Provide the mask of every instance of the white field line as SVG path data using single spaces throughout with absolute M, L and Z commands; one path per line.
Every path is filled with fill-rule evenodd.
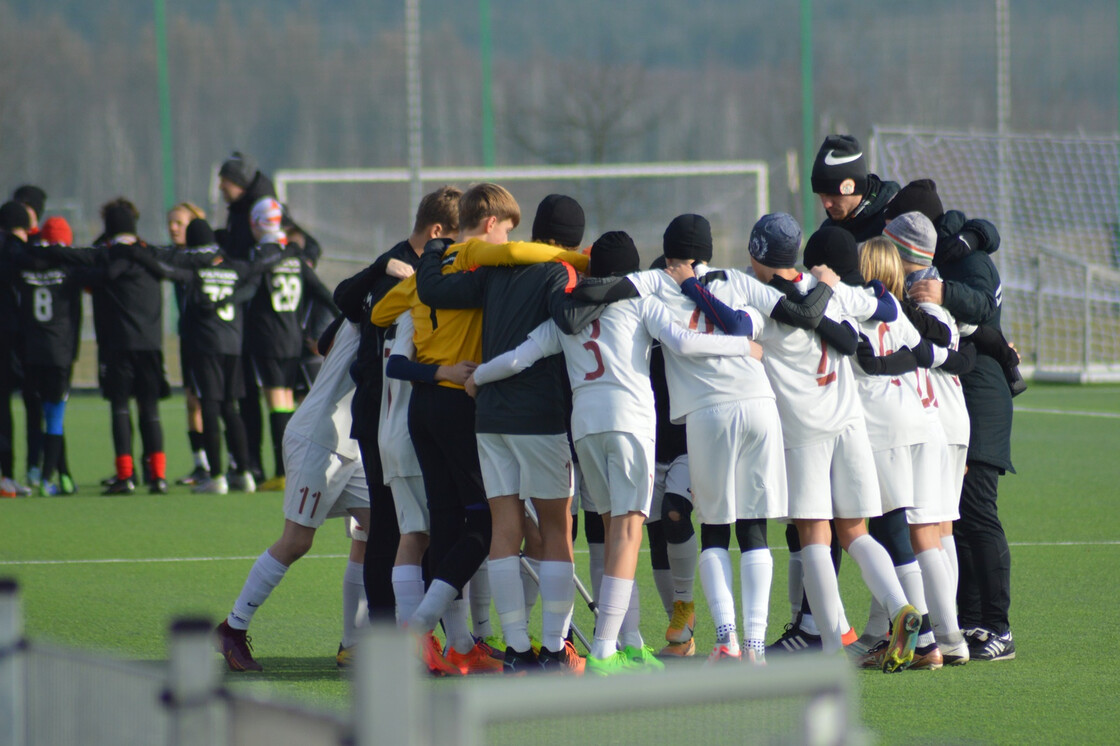
M 145 558 L 114 558 L 55 560 L 0 560 L 0 566 L 88 565 L 109 564 L 139 564 L 200 562 L 254 561 L 258 556 L 193 557 Z M 1019 548 L 1041 548 L 1091 546 L 1120 546 L 1120 541 L 1071 541 L 1067 542 L 1009 542 L 1009 546 Z M 346 559 L 348 554 L 318 554 L 303 556 L 302 561 L 321 559 Z M 772 550 L 783 551 L 788 550 L 785 546 L 771 547 Z M 575 554 L 588 554 L 586 549 L 576 549 Z M 643 548 L 641 553 L 648 553 L 648 549 Z
M 1089 417 L 1117 419 L 1120 419 L 1120 413 L 1081 411 L 1036 408 L 1026 407 L 1015 407 L 1014 412 L 1019 413 L 1042 414 L 1046 414 Z

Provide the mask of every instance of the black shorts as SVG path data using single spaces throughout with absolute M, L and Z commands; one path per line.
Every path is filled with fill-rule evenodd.
M 300 358 L 275 358 L 252 355 L 249 360 L 249 369 L 256 386 L 260 388 L 270 388 L 295 389 L 300 373 Z
M 18 352 L 23 340 L 13 337 L 0 342 L 0 390 L 10 392 L 21 387 L 22 381 L 22 366 Z
M 167 398 L 170 394 L 170 387 L 168 383 L 161 351 L 117 351 L 99 351 L 99 379 L 103 397 L 111 401 L 133 397 L 142 398 Z
M 184 362 L 184 384 L 201 400 L 228 401 L 232 402 L 243 397 L 245 393 L 241 359 L 240 355 L 204 355 L 194 354 Z
M 318 356 L 309 356 L 300 359 L 300 370 L 297 383 L 294 390 L 298 396 L 305 396 L 310 390 L 314 382 L 323 363 L 323 358 Z
M 26 374 L 24 386 L 25 392 L 37 394 L 43 402 L 59 402 L 67 399 L 70 389 L 72 367 L 68 366 L 28 365 L 26 369 Z

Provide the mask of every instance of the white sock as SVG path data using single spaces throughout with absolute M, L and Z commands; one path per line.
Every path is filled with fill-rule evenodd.
M 735 610 L 732 586 L 732 573 L 729 553 L 727 549 L 711 548 L 701 552 L 699 560 L 699 571 L 702 587 L 708 603 L 718 635 L 720 629 L 729 626 L 734 630 L 735 620 Z
M 507 645 L 517 652 L 526 652 L 531 648 L 527 628 L 527 619 L 520 561 L 518 556 L 488 560 L 488 568 L 492 599 L 500 621 L 503 636 Z
M 592 587 L 591 591 L 593 600 L 598 603 L 600 596 L 600 589 L 605 566 L 605 544 L 600 542 L 588 542 L 589 558 L 589 570 Z
M 491 605 L 491 593 L 487 562 L 485 560 L 470 581 L 468 594 L 473 625 L 473 634 L 479 638 L 486 638 L 492 634 L 490 609 Z
M 873 595 L 870 604 L 868 620 L 862 635 L 886 638 L 889 633 L 890 620 L 887 615 L 886 610 Z
M 740 579 L 743 616 L 742 638 L 748 644 L 764 641 L 767 628 L 770 594 L 773 572 L 773 559 L 769 549 L 765 548 L 742 553 L 740 560 Z
M 859 566 L 863 579 L 874 596 L 879 599 L 893 619 L 907 603 L 905 594 L 893 569 L 893 565 L 884 547 L 868 534 L 863 534 L 855 539 L 849 546 L 848 553 Z
M 948 575 L 952 591 L 953 598 L 956 599 L 959 575 L 958 558 L 954 535 L 950 535 L 941 537 L 941 544 L 944 551 L 943 558 L 947 565 Z
M 553 652 L 558 652 L 563 648 L 567 625 L 573 611 L 575 587 L 574 582 L 574 563 L 558 561 L 541 561 L 540 566 L 540 584 L 542 603 L 542 646 Z
M 930 621 L 938 641 L 953 645 L 959 644 L 962 638 L 957 620 L 955 604 L 941 549 L 931 549 L 917 554 L 917 561 L 921 568 L 922 576 L 925 583 L 926 598 L 929 604 Z
M 815 619 L 811 612 L 801 612 L 800 617 L 798 617 L 799 621 L 795 621 L 798 629 L 807 634 L 811 635 L 820 636 L 820 632 Z
M 661 569 L 654 569 L 652 572 L 656 589 L 668 617 L 671 617 L 674 599 L 674 585 L 671 570 Z
M 595 628 L 594 639 L 590 653 L 591 657 L 602 659 L 608 658 L 616 652 L 619 634 L 623 620 L 628 610 L 634 586 L 634 580 L 605 576 L 602 580 L 601 596 L 598 606 L 599 612 Z
M 368 607 L 366 599 L 363 575 L 364 571 L 363 564 L 352 561 L 348 561 L 344 574 L 343 583 L 343 630 L 341 643 L 343 647 L 350 647 L 356 643 L 356 629 L 368 622 Z
M 791 622 L 796 624 L 798 616 L 801 611 L 804 589 L 801 550 L 789 553 L 789 567 L 787 587 L 787 591 L 791 614 Z
M 469 601 L 464 598 L 456 598 L 449 603 L 442 617 L 443 624 L 447 637 L 447 646 L 462 654 L 468 653 L 475 646 L 475 641 L 471 634 L 468 622 Z
M 842 635 L 845 630 L 841 630 L 840 598 L 838 584 L 829 546 L 822 544 L 810 544 L 803 547 L 801 551 L 804 590 L 813 611 L 813 615 L 821 635 L 823 651 L 827 653 L 833 653 L 842 649 Z
M 922 571 L 918 563 L 914 561 L 900 566 L 895 566 L 895 572 L 907 600 L 922 615 L 929 613 L 927 604 L 924 584 L 922 576 Z
M 391 577 L 396 603 L 396 610 L 398 623 L 405 623 L 412 617 L 424 596 L 424 584 L 421 565 L 400 565 L 393 567 Z
M 434 630 L 439 621 L 443 617 L 452 601 L 459 595 L 459 590 L 445 581 L 437 579 L 432 581 L 416 609 L 408 621 L 408 626 L 413 630 L 419 633 L 425 633 Z
M 667 543 L 667 550 L 673 582 L 674 601 L 693 602 L 693 591 L 698 565 L 698 540 L 695 533 L 684 542 L 680 543 Z
M 619 642 L 624 646 L 629 646 L 641 649 L 644 645 L 644 640 L 640 631 L 640 593 L 638 584 L 634 582 L 627 611 L 623 619 L 619 634 Z
M 529 557 L 525 557 L 526 562 L 538 579 L 534 580 L 532 575 L 526 571 L 525 567 L 519 563 L 523 593 L 523 603 L 525 608 L 526 618 L 531 614 L 534 607 L 539 596 L 540 561 Z
M 206 453 L 204 449 L 201 449 L 193 453 L 195 467 L 210 472 L 210 465 Z
M 234 629 L 247 630 L 255 611 L 266 601 L 270 594 L 283 578 L 289 567 L 276 560 L 266 549 L 255 561 L 247 577 L 240 594 L 227 618 L 227 623 Z

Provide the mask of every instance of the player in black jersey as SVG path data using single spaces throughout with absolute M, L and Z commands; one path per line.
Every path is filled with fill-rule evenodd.
M 106 494 L 132 494 L 136 485 L 132 451 L 132 424 L 129 399 L 136 398 L 145 471 L 151 494 L 167 493 L 166 464 L 158 401 L 170 394 L 163 363 L 162 348 L 162 290 L 159 277 L 132 259 L 134 252 L 145 245 L 136 234 L 138 212 L 133 204 L 123 197 L 103 205 L 104 234 L 95 250 L 47 246 L 41 247 L 42 257 L 51 262 L 100 268 L 102 281 L 92 285 L 95 335 L 98 343 L 99 377 L 103 395 L 110 403 L 116 474 L 106 488 Z
M 81 304 L 82 288 L 106 280 L 107 268 L 67 266 L 36 268 L 35 259 L 40 247 L 30 246 L 26 259 L 31 263 L 17 274 L 16 285 L 20 298 L 20 321 L 24 342 L 24 389 L 40 403 L 43 421 L 42 463 L 38 487 L 41 495 L 71 494 L 76 490 L 66 466 L 64 439 L 64 417 L 70 386 L 73 363 L 77 356 L 82 313 Z M 53 244 L 54 226 L 45 224 L 40 237 Z M 69 240 L 62 240 L 59 245 L 69 245 Z M 51 218 L 47 223 L 61 219 Z
M 263 390 L 268 407 L 275 462 L 275 477 L 260 485 L 261 490 L 282 490 L 284 485 L 284 468 L 282 452 L 283 433 L 295 409 L 294 393 L 303 341 L 299 311 L 304 292 L 314 293 L 317 299 L 336 312 L 331 293 L 297 255 L 286 255 L 287 239 L 281 226 L 282 208 L 275 199 L 262 199 L 253 207 L 250 216 L 252 231 L 257 242 L 250 252 L 249 261 L 268 263 L 259 287 L 247 308 L 244 347 L 246 374 L 246 395 L 243 401 L 243 410 L 258 406 L 257 390 Z M 246 423 L 251 466 L 259 464 L 261 433 Z M 278 263 L 269 260 L 285 255 Z

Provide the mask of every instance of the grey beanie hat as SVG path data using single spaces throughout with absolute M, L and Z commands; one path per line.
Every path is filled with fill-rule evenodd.
M 751 231 L 748 247 L 751 257 L 763 265 L 774 268 L 790 268 L 795 266 L 800 250 L 802 232 L 797 220 L 787 213 L 772 213 L 763 216 L 756 222 Z

